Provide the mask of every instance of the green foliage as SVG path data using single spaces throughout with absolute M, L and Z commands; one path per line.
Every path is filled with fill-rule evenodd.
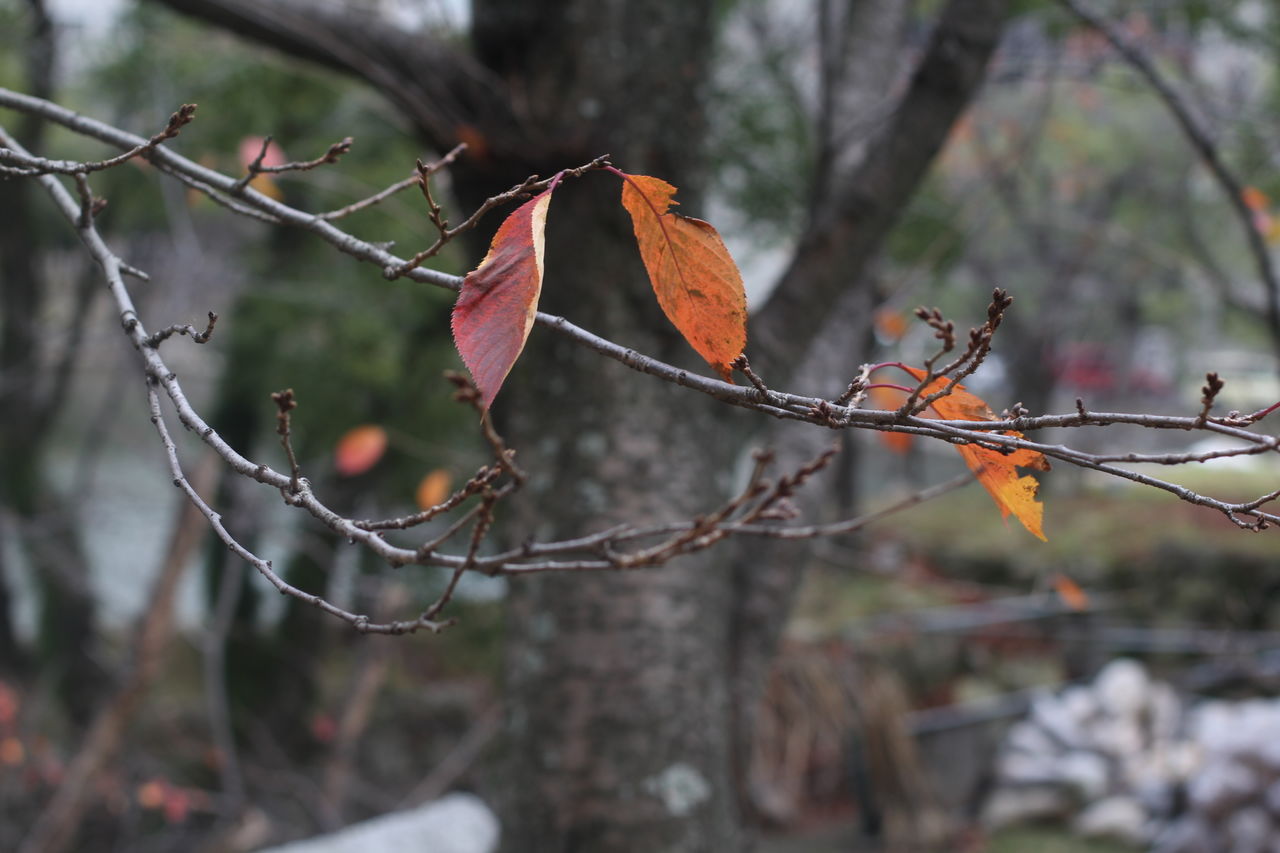
M 213 347 L 227 355 L 220 409 L 227 416 L 255 418 L 255 444 L 272 440 L 270 392 L 292 386 L 300 403 L 294 419 L 294 444 L 309 477 L 326 477 L 333 444 L 343 431 L 371 420 L 399 435 L 380 472 L 366 486 L 385 480 L 387 499 L 400 507 L 411 502 L 414 485 L 427 469 L 450 466 L 460 435 L 471 436 L 470 414 L 451 402 L 439 371 L 456 365 L 448 330 L 449 293 L 405 281 L 389 285 L 371 266 L 335 261 L 330 248 L 303 233 L 265 229 L 256 232 L 197 193 L 184 195 L 185 211 L 205 233 L 231 232 L 249 282 L 233 310 L 216 305 L 223 317 Z M 411 174 L 415 158 L 430 158 L 381 100 L 357 83 L 252 47 L 152 5 L 125 15 L 114 43 L 121 46 L 88 75 L 79 99 L 94 102 L 96 112 L 143 135 L 160 126 L 180 103 L 199 103 L 197 118 L 172 145 L 186 155 L 230 175 L 243 172 L 240 150 L 246 137 L 272 135 L 289 159 L 311 159 L 345 136 L 355 137 L 352 149 L 338 164 L 274 178 L 288 203 L 307 210 L 333 209 L 373 193 Z M 99 193 L 112 201 L 105 223 L 114 231 L 138 233 L 166 228 L 174 213 L 172 196 L 162 205 L 158 180 L 138 181 L 137 166 L 103 174 Z M 431 238 L 419 195 L 411 190 L 343 221 L 355 233 L 415 248 Z M 461 264 L 458 255 L 446 252 L 442 265 Z
M 722 44 L 720 60 L 708 102 L 710 109 L 712 188 L 740 220 L 736 227 L 758 241 L 775 244 L 800 231 L 815 166 L 811 121 L 797 80 L 795 58 L 799 44 L 807 44 L 809 33 L 769 23 L 770 8 L 757 0 L 734 3 L 731 16 L 739 36 Z M 770 38 L 761 40 L 758 30 L 767 26 Z

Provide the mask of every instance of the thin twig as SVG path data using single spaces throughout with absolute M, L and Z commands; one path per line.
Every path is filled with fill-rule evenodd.
M 163 142 L 176 137 L 184 126 L 193 120 L 197 105 L 185 104 L 171 115 L 165 129 L 121 154 L 105 160 L 85 162 L 47 159 L 33 156 L 12 145 L 0 149 L 0 161 L 17 162 L 28 168 L 19 171 L 24 175 L 35 176 L 52 174 L 83 175 L 115 167 L 135 157 L 147 155 Z
M 281 439 L 281 444 L 285 452 L 290 468 L 290 483 L 288 493 L 292 495 L 297 493 L 300 477 L 299 465 L 291 443 L 291 412 L 298 405 L 292 388 L 272 393 L 270 398 L 277 404 L 277 433 Z
M 299 171 L 308 171 L 323 165 L 336 163 L 340 157 L 349 151 L 353 143 L 353 139 L 349 137 L 331 145 L 323 155 L 312 160 L 290 162 L 278 165 L 263 165 L 273 139 L 271 135 L 264 137 L 258 155 L 247 165 L 246 174 L 236 182 L 232 192 L 239 194 L 260 174 L 278 174 Z
M 384 268 L 384 277 L 392 281 L 418 268 L 421 263 L 439 253 L 445 245 L 461 234 L 474 228 L 489 211 L 511 201 L 525 199 L 552 186 L 564 177 L 577 177 L 590 170 L 603 169 L 609 166 L 608 155 L 603 155 L 583 165 L 562 171 L 547 179 L 541 179 L 536 175 L 532 175 L 510 189 L 486 200 L 465 220 L 456 227 L 450 228 L 438 205 L 430 193 L 427 167 L 419 162 L 418 169 L 421 179 L 420 184 L 429 208 L 428 216 L 439 232 L 437 240 L 430 246 L 399 265 Z
M 1112 24 L 1078 0 L 1059 0 L 1060 4 L 1086 25 L 1100 32 L 1125 61 L 1149 84 L 1169 110 L 1188 141 L 1199 155 L 1222 190 L 1245 233 L 1246 240 L 1265 289 L 1267 322 L 1273 338 L 1273 345 L 1280 353 L 1280 282 L 1269 250 L 1262 235 L 1254 225 L 1253 215 L 1244 198 L 1243 185 L 1226 165 L 1210 134 L 1205 131 L 1177 92 L 1147 55 Z
M 301 508 L 340 536 L 359 543 L 392 565 L 420 564 L 506 575 L 551 571 L 594 571 L 649 567 L 657 561 L 705 547 L 729 535 L 803 535 L 802 529 L 759 523 L 788 517 L 787 497 L 826 462 L 815 461 L 767 486 L 758 472 L 746 490 L 713 512 L 688 521 L 645 527 L 622 526 L 585 537 L 528 544 L 511 552 L 480 556 L 478 543 L 487 525 L 482 505 L 471 509 L 441 538 L 418 548 L 403 548 L 385 540 L 380 532 L 340 515 L 322 502 L 291 460 L 289 473 L 278 472 L 238 454 L 193 408 L 140 320 L 122 277 L 125 267 L 106 244 L 83 208 L 54 177 L 46 175 L 37 177 L 100 266 L 126 335 L 138 352 L 153 395 L 163 391 L 182 425 L 203 440 L 235 473 L 285 492 L 288 503 Z M 994 421 L 939 421 L 893 411 L 865 410 L 831 401 L 756 387 L 745 388 L 687 372 L 599 337 L 558 317 L 539 313 L 537 322 L 630 368 L 762 414 L 837 428 L 880 429 L 1008 450 L 1027 449 L 1086 468 L 1168 491 L 1185 501 L 1219 510 L 1237 525 L 1257 530 L 1280 521 L 1280 516 L 1262 510 L 1275 494 L 1240 503 L 1225 502 L 1151 476 L 1116 467 L 1109 458 L 1065 446 L 1040 443 L 1005 431 L 1124 424 L 1156 429 L 1191 429 L 1241 440 L 1249 452 L 1276 452 L 1276 439 L 1248 431 L 1246 417 L 1204 418 L 1086 411 L 1082 402 L 1075 413 L 1028 418 L 1021 415 Z M 270 565 L 235 540 L 216 512 L 187 484 L 162 417 L 156 421 L 177 485 L 203 514 L 221 541 L 280 590 L 365 631 L 392 634 L 441 629 L 446 624 L 425 618 L 378 624 L 286 583 Z M 265 217 L 312 231 L 342 251 L 385 268 L 401 261 L 379 246 L 355 238 L 321 220 L 248 189 L 238 203 Z M 114 144 L 131 145 L 134 137 L 42 101 L 0 89 L 0 105 L 16 106 Z M 230 193 L 236 181 L 183 159 L 162 147 L 150 154 L 164 172 L 178 174 L 216 194 Z M 511 481 L 491 489 L 492 503 L 518 486 L 524 475 L 490 421 L 482 418 L 481 427 L 501 470 Z M 465 554 L 440 553 L 435 548 L 472 521 L 478 521 Z M 457 290 L 460 279 L 420 267 L 409 272 L 413 279 Z M 961 371 L 984 349 L 984 336 L 971 337 L 970 354 L 951 363 Z M 475 404 L 474 386 L 456 381 L 462 401 Z M 627 551 L 624 545 L 666 536 L 656 546 Z M 1187 461 L 1204 461 L 1226 453 L 1213 451 L 1185 455 Z M 21 152 L 1 130 L 0 141 Z M 988 326 L 996 326 L 989 309 Z
M 460 143 L 438 160 L 424 167 L 420 165 L 413 175 L 398 182 L 371 196 L 338 209 L 317 215 L 320 220 L 333 221 L 378 204 L 405 189 L 418 184 L 425 178 L 452 164 L 467 147 L 467 143 Z
M 762 399 L 767 399 L 768 395 L 768 388 L 763 381 L 755 372 L 752 368 L 745 353 L 738 356 L 730 365 L 739 370 L 758 391 Z
M 207 313 L 208 319 L 206 327 L 203 331 L 198 331 L 191 324 L 175 324 L 154 333 L 146 339 L 146 345 L 154 348 L 164 341 L 176 334 L 189 336 L 196 344 L 206 344 L 211 337 L 218 319 L 218 313 L 211 311 Z

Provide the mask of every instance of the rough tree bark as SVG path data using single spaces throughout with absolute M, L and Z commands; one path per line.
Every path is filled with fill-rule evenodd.
M 652 571 L 514 582 L 508 632 L 510 799 L 503 809 L 507 850 L 734 850 L 745 846 L 734 776 L 734 706 L 752 702 L 786 612 L 778 600 L 797 580 L 784 564 L 728 573 L 708 555 Z M 626 170 L 659 175 L 680 187 L 682 210 L 697 215 L 703 181 L 704 93 L 715 30 L 715 3 L 647 0 L 475 0 L 470 55 L 354 17 L 283 2 L 268 5 L 241 0 L 163 0 L 166 4 L 287 52 L 362 76 L 403 109 L 427 142 L 442 150 L 461 137 L 480 143 L 452 174 L 463 209 L 535 172 L 545 174 L 607 152 Z M 535 333 L 498 406 L 530 472 L 539 535 L 584 531 L 621 517 L 636 521 L 686 515 L 717 503 L 749 421 L 660 383 L 647 382 L 547 334 Z M 838 156 L 814 201 L 812 223 L 781 286 L 754 326 L 750 349 L 781 383 L 803 359 L 818 323 L 857 282 L 978 85 L 1004 18 L 1003 0 L 950 0 L 901 103 L 858 169 L 842 169 Z M 653 305 L 627 222 L 617 213 L 617 184 L 597 174 L 558 189 L 550 211 L 544 306 L 609 337 L 699 369 Z
M 18 544 L 27 561 L 39 597 L 38 652 L 41 666 L 72 716 L 79 724 L 88 721 L 105 678 L 93 657 L 96 640 L 94 603 L 89 591 L 87 559 L 80 542 L 74 505 L 49 484 L 46 472 L 47 437 L 64 401 L 80 335 L 71 335 L 52 370 L 42 363 L 46 344 L 37 329 L 48 288 L 37 263 L 35 225 L 28 215 L 30 194 L 39 191 L 30 181 L 0 181 L 0 412 L 0 458 L 4 465 L 0 480 L 0 503 L 20 518 Z M 28 0 L 31 30 L 26 46 L 25 71 L 31 93 L 46 98 L 52 92 L 55 54 L 54 26 L 41 0 Z M 13 603 L 0 565 L 0 667 L 19 667 L 24 659 L 10 622 Z M 15 128 L 17 139 L 38 148 L 44 135 L 44 123 L 35 117 L 23 116 Z M 75 297 L 83 315 L 87 315 L 95 291 L 81 287 Z

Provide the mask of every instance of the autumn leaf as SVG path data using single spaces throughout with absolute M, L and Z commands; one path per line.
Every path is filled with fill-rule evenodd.
M 334 461 L 335 468 L 341 476 L 355 476 L 366 472 L 376 464 L 385 452 L 388 442 L 388 436 L 382 427 L 367 424 L 350 429 L 339 440 L 335 448 Z
M 642 259 L 662 310 L 685 339 L 726 381 L 731 381 L 731 362 L 742 353 L 746 343 L 746 299 L 740 273 L 716 230 L 709 223 L 670 211 L 677 188 L 662 180 L 644 175 L 623 175 L 622 204 L 631 217 Z
M 907 316 L 901 312 L 888 308 L 883 308 L 875 312 L 874 319 L 874 329 L 877 337 L 888 343 L 896 342 L 905 335 L 909 327 Z
M 163 780 L 157 779 L 152 779 L 138 786 L 135 795 L 136 800 L 141 807 L 147 809 L 160 809 L 164 804 L 167 786 Z
M 1033 477 L 1016 473 L 1018 467 L 1044 471 L 1050 467 L 1046 458 L 1038 452 L 1020 449 L 1007 454 L 973 444 L 962 444 L 955 447 L 992 497 L 1005 518 L 1013 513 L 1028 531 L 1042 540 L 1047 540 L 1042 531 L 1043 504 L 1036 501 L 1038 483 Z M 930 407 L 943 419 L 973 421 L 998 419 L 983 400 L 965 390 L 963 385 L 957 385 L 950 394 L 935 401 Z M 949 380 L 939 378 L 930 384 L 922 394 L 926 395 L 941 389 Z M 927 375 L 923 370 L 904 368 L 920 381 Z M 1020 437 L 1020 433 L 1009 431 L 1001 434 Z
M 16 737 L 11 736 L 0 740 L 0 765 L 15 767 L 25 763 L 25 749 L 21 741 Z
M 870 402 L 877 408 L 887 410 L 896 409 L 905 401 L 906 393 L 890 388 L 878 386 L 869 389 Z M 882 443 L 894 453 L 905 454 L 909 452 L 913 443 L 913 437 L 910 433 L 889 431 L 878 431 L 877 435 Z
M 485 409 L 489 407 L 524 346 L 535 319 L 543 278 L 546 216 L 551 196 L 549 189 L 512 211 L 495 234 L 487 254 L 478 267 L 466 276 L 452 312 L 452 328 L 455 345 L 481 393 Z
M 441 469 L 435 469 L 425 475 L 416 488 L 415 497 L 419 509 L 425 510 L 444 502 L 449 496 L 452 483 L 452 479 L 448 471 Z
M 1255 212 L 1264 211 L 1269 207 L 1270 203 L 1268 196 L 1262 191 L 1256 187 L 1252 186 L 1245 186 L 1241 192 L 1241 197 L 1245 204 L 1250 210 Z
M 1068 609 L 1075 611 L 1083 611 L 1088 609 L 1090 603 L 1088 594 L 1072 579 L 1063 573 L 1054 573 L 1050 580 L 1059 598 Z

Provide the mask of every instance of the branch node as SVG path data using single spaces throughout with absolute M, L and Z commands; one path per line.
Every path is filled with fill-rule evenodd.
M 291 473 L 289 487 L 289 493 L 286 497 L 298 495 L 301 490 L 299 466 L 291 442 L 291 413 L 297 406 L 296 400 L 293 389 L 289 388 L 281 391 L 272 393 L 270 398 L 277 404 L 277 433 L 281 438 L 281 443 L 289 462 Z
M 744 352 L 731 362 L 731 366 L 739 371 L 747 378 L 757 391 L 759 397 L 762 401 L 767 400 L 769 391 L 767 387 L 760 377 L 754 372 Z

